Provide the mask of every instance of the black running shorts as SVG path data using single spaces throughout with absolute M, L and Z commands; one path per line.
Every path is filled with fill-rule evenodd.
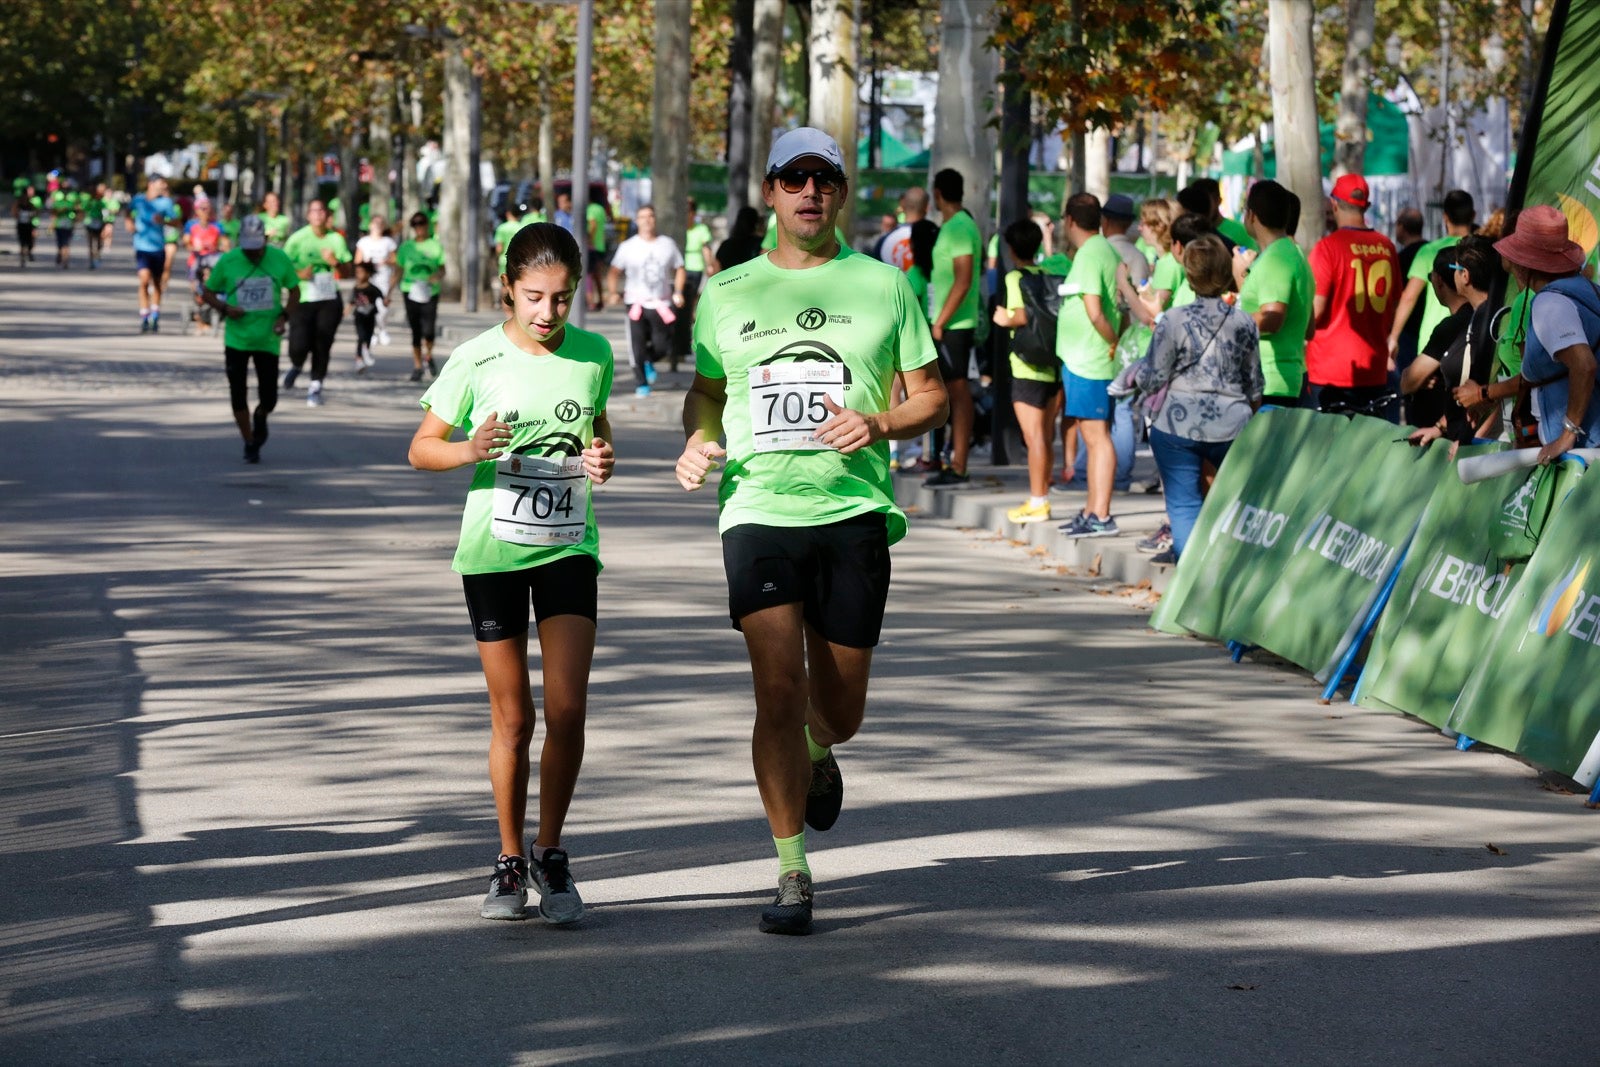
M 943 381 L 964 381 L 969 378 L 971 359 L 974 347 L 976 331 L 972 328 L 953 329 L 947 328 L 942 331 L 942 339 L 936 342 L 939 370 Z
M 1061 394 L 1062 386 L 1059 380 L 1047 382 L 1017 377 L 1011 379 L 1011 395 L 1014 402 L 1040 409 L 1048 409 L 1057 397 Z
M 499 641 L 524 636 L 529 630 L 530 604 L 536 624 L 556 615 L 578 615 L 593 621 L 597 620 L 597 565 L 594 558 L 586 554 L 575 554 L 524 570 L 462 575 L 463 585 L 476 640 L 482 642 Z
M 752 524 L 739 525 L 723 533 L 723 553 L 729 588 L 729 610 L 734 629 L 741 629 L 740 620 L 758 610 L 791 603 L 802 603 L 805 620 L 829 642 L 849 647 L 872 648 L 878 643 L 885 611 L 891 571 L 886 518 L 881 512 L 870 512 L 831 524 L 811 527 L 782 527 Z

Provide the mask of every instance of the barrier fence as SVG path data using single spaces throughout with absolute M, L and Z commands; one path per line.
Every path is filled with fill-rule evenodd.
M 1351 700 L 1367 707 L 1404 712 L 1461 737 L 1461 745 L 1486 742 L 1594 788 L 1600 775 L 1600 477 L 1584 479 L 1585 460 L 1578 456 L 1465 485 L 1456 474 L 1459 459 L 1501 450 L 1501 445 L 1474 445 L 1452 460 L 1443 444 L 1420 450 L 1404 442 L 1404 430 L 1382 420 L 1268 408 L 1251 420 L 1223 463 L 1152 627 L 1227 641 L 1237 657 L 1252 646 L 1275 653 L 1326 681 L 1328 698 L 1348 679 L 1347 671 L 1365 656 Z

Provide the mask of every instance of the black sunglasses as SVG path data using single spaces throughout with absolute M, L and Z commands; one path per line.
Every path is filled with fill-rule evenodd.
M 832 194 L 844 186 L 845 177 L 832 168 L 823 169 L 783 168 L 769 175 L 786 193 L 795 194 L 803 192 L 808 182 L 814 182 L 816 191 L 820 194 Z

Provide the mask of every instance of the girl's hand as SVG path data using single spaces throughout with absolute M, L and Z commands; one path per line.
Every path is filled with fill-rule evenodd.
M 614 470 L 614 454 L 612 444 L 596 436 L 592 441 L 590 447 L 583 450 L 581 454 L 584 470 L 593 484 L 604 484 L 611 476 Z
M 493 412 L 474 432 L 468 441 L 474 460 L 480 462 L 498 459 L 509 446 L 512 434 L 510 425 L 498 420 L 498 412 Z

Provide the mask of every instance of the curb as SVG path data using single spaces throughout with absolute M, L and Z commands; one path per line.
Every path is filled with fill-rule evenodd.
M 975 473 L 972 486 L 956 489 L 924 488 L 915 477 L 896 475 L 895 501 L 911 515 L 961 528 L 989 531 L 1022 546 L 1044 550 L 1043 558 L 1088 576 L 1136 586 L 1145 583 L 1156 593 L 1164 592 L 1176 567 L 1153 564 L 1149 555 L 1137 551 L 1135 542 L 1155 531 L 1164 516 L 1164 499 L 1160 494 L 1116 494 L 1114 512 L 1125 532 L 1113 538 L 1069 539 L 1057 527 L 1084 504 L 1082 492 L 1056 492 L 1051 495 L 1058 514 L 1052 521 L 1020 525 L 1011 522 L 1005 514 L 1025 497 L 1026 473 L 1019 468 L 993 468 L 991 473 Z

